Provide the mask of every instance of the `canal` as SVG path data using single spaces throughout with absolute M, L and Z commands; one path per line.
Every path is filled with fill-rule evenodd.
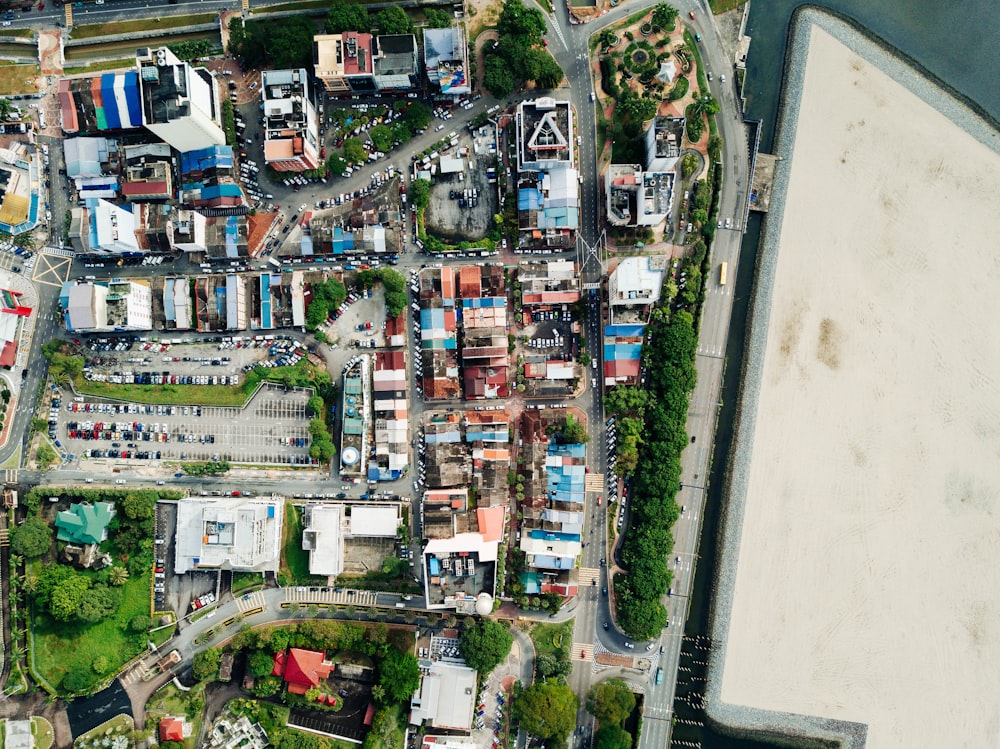
M 762 225 L 760 216 L 753 213 L 743 239 L 729 335 L 713 461 L 699 553 L 700 560 L 695 577 L 678 678 L 672 746 L 711 749 L 763 749 L 773 744 L 729 738 L 706 728 L 700 702 L 711 644 L 706 637 L 716 556 L 723 476 L 729 459 L 752 283 Z M 980 107 L 986 117 L 1000 121 L 1000 89 L 998 85 L 994 44 L 983 37 L 983 30 L 1000 28 L 1000 4 L 993 0 L 967 0 L 959 5 L 947 0 L 911 0 L 903 4 L 895 0 L 819 0 L 811 4 L 833 9 L 851 18 L 893 46 L 957 93 Z M 747 32 L 753 38 L 747 69 L 747 119 L 762 119 L 761 151 L 770 152 L 779 100 L 785 42 L 792 11 L 804 3 L 800 0 L 758 0 L 752 3 Z

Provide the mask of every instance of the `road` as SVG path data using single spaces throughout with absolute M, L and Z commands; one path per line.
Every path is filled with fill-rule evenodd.
M 732 285 L 718 286 L 718 264 L 728 262 L 730 278 L 736 277 L 741 237 L 739 230 L 718 230 L 712 249 L 712 266 L 703 311 L 697 362 L 698 384 L 691 398 L 687 431 L 695 440 L 682 457 L 682 488 L 677 502 L 686 508 L 675 527 L 675 595 L 664 598 L 671 624 L 660 639 L 665 652 L 650 651 L 654 660 L 648 671 L 628 675 L 646 695 L 646 714 L 640 744 L 643 749 L 659 749 L 669 744 L 673 697 L 688 599 L 692 587 L 705 497 L 703 482 L 708 471 L 732 304 Z M 593 135 L 582 141 L 580 167 L 583 182 L 580 237 L 587 246 L 596 245 L 600 232 L 601 191 L 596 143 L 596 113 L 589 97 L 593 89 L 588 58 L 588 38 L 641 9 L 654 7 L 656 0 L 645 0 L 616 7 L 587 25 L 570 25 L 567 7 L 556 3 L 555 12 L 547 15 L 549 48 L 566 73 L 569 97 L 577 112 L 579 132 Z M 742 226 L 742 211 L 749 179 L 746 141 L 732 75 L 726 85 L 719 82 L 719 72 L 731 73 L 731 64 L 706 4 L 687 1 L 674 3 L 684 16 L 693 9 L 698 17 L 683 20 L 702 36 L 701 50 L 706 68 L 717 73 L 712 89 L 722 108 L 716 122 L 723 140 L 724 179 L 719 216 L 733 218 L 735 226 Z M 605 507 L 596 507 L 596 494 L 589 494 L 587 542 L 580 565 L 585 569 L 600 569 L 598 586 L 582 591 L 575 608 L 574 647 L 599 645 L 613 652 L 644 655 L 645 642 L 632 651 L 624 648 L 624 637 L 612 628 L 604 633 L 602 623 L 610 619 L 607 599 L 599 593 L 606 580 L 599 558 L 607 556 Z M 587 411 L 592 428 L 588 454 L 592 471 L 605 472 L 604 418 L 599 393 L 590 389 L 573 404 Z M 142 0 L 110 0 L 105 7 L 89 6 L 75 21 L 106 21 L 151 14 Z M 261 479 L 254 484 L 262 491 L 279 490 L 287 494 L 315 492 L 317 487 L 340 482 L 319 477 L 314 480 Z M 235 3 L 206 1 L 157 7 L 156 14 L 168 15 L 233 8 Z M 63 18 L 63 9 L 50 8 L 17 15 L 15 25 L 49 26 Z M 585 695 L 593 679 L 591 657 L 577 663 L 569 682 L 578 694 Z M 226 485 L 226 479 L 182 478 L 175 483 L 196 490 L 206 486 Z M 373 168 L 337 184 L 338 191 L 366 186 Z M 25 392 L 36 393 L 43 367 L 38 363 L 29 368 Z M 36 478 L 45 483 L 78 480 L 84 475 L 61 471 Z M 591 307 L 586 325 L 592 340 L 597 340 L 601 310 Z M 598 281 L 604 269 L 590 260 L 583 267 L 584 282 Z M 39 310 L 50 309 L 55 297 L 55 288 L 39 288 Z M 456 130 L 474 116 L 474 112 L 461 111 L 447 125 Z M 436 139 L 431 131 L 408 145 L 417 151 Z M 652 683 L 656 667 L 663 667 L 667 677 L 659 688 Z M 421 264 L 419 257 L 403 255 L 401 270 Z M 20 408 L 15 426 L 23 430 L 31 413 Z M 36 363 L 43 336 L 34 336 L 31 361 Z M 581 710 L 579 726 L 591 726 L 591 718 Z M 284 201 L 290 205 L 309 199 L 306 193 Z M 10 444 L 0 451 L 0 460 L 10 456 L 14 446 Z M 141 477 L 122 475 L 130 482 L 142 483 Z M 412 413 L 414 427 L 418 422 L 420 405 Z M 263 5 L 266 0 L 252 0 L 251 6 Z M 156 272 L 136 266 L 135 271 Z M 22 480 L 29 481 L 36 476 L 25 475 Z

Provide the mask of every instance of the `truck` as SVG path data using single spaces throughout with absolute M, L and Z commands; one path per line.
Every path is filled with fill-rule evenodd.
M 272 257 L 268 257 L 268 263 L 275 267 L 280 269 L 281 265 L 281 263 L 276 259 Z
M 720 266 L 719 281 L 719 286 L 725 286 L 727 282 L 728 262 L 722 262 Z

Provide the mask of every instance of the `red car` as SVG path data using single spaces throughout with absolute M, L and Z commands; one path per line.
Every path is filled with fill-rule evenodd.
M 602 506 L 602 498 L 600 495 L 597 502 L 598 506 Z

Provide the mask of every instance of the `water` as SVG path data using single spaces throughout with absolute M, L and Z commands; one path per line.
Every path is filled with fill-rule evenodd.
M 993 0 L 906 0 L 817 0 L 813 3 L 848 15 L 959 93 L 976 103 L 994 120 L 1000 120 L 1000 67 L 991 36 L 983 31 L 1000 28 L 1000 4 Z M 711 584 L 714 571 L 722 476 L 729 456 L 751 286 L 762 222 L 755 213 L 748 224 L 741 251 L 727 351 L 727 364 L 721 394 L 723 405 L 720 413 L 698 564 L 685 633 L 689 639 L 681 663 L 687 683 L 679 679 L 677 693 L 680 698 L 698 693 L 703 669 L 696 663 L 707 659 L 694 638 L 707 632 Z M 747 69 L 747 117 L 762 119 L 761 150 L 770 151 L 782 76 L 784 46 L 791 14 L 802 0 L 757 0 L 752 4 L 747 33 L 753 37 Z M 704 728 L 675 724 L 673 739 L 700 744 L 705 749 L 763 749 L 771 744 L 729 738 Z M 678 701 L 675 705 L 678 720 L 704 721 L 700 711 Z

